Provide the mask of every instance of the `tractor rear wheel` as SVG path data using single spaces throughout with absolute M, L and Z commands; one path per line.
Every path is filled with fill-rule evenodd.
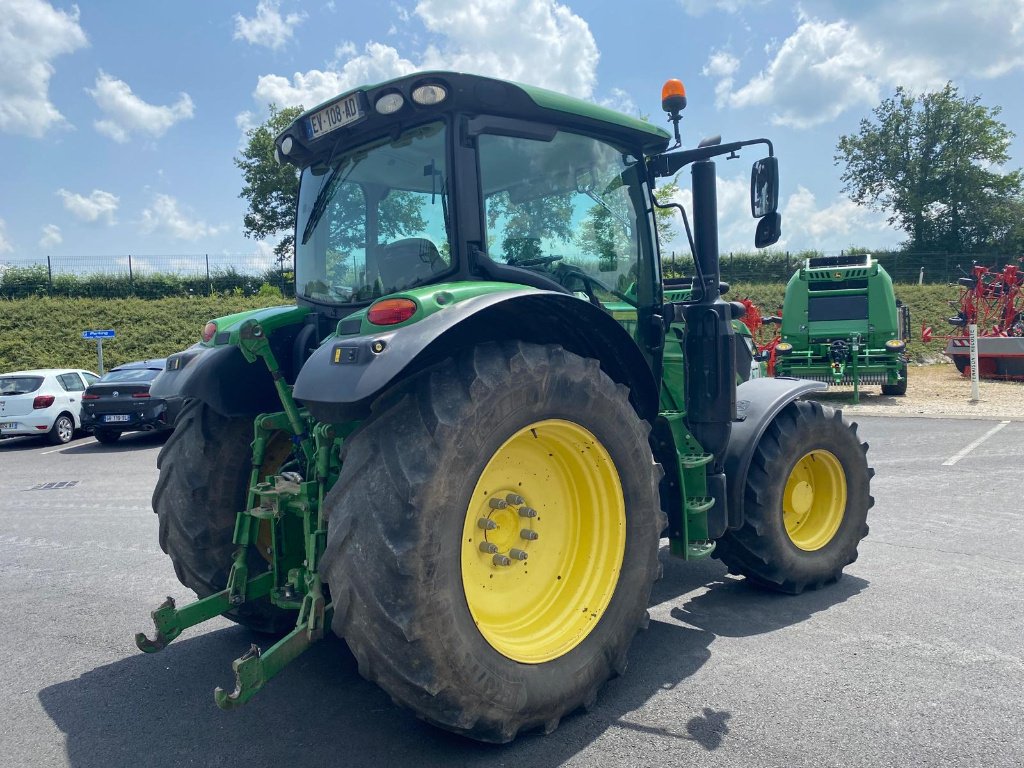
M 151 503 L 159 519 L 159 544 L 171 558 L 178 580 L 202 598 L 225 588 L 235 549 L 232 540 L 237 512 L 246 507 L 251 468 L 252 418 L 226 418 L 199 400 L 190 400 L 182 409 L 174 431 L 161 449 L 157 461 L 160 473 Z M 276 634 L 295 627 L 295 612 L 279 609 L 264 598 L 244 603 L 225 617 L 256 631 Z M 291 452 L 290 440 L 282 432 L 279 438 L 270 440 L 260 475 L 272 474 L 282 466 Z M 250 576 L 266 571 L 267 561 L 252 551 L 249 561 Z
M 865 460 L 868 446 L 857 437 L 855 424 L 846 421 L 839 412 L 812 401 L 797 401 L 787 406 L 768 427 L 755 450 L 746 481 L 744 500 L 745 525 L 727 533 L 717 544 L 714 556 L 723 561 L 733 573 L 745 575 L 754 584 L 793 595 L 837 580 L 845 567 L 856 560 L 858 543 L 868 534 L 867 514 L 874 501 L 869 494 L 869 482 L 874 473 Z
M 555 729 L 563 716 L 594 701 L 601 684 L 624 669 L 629 642 L 647 619 L 647 603 L 657 570 L 659 533 L 666 523 L 657 498 L 660 472 L 648 444 L 649 427 L 629 404 L 627 389 L 610 381 L 597 364 L 557 347 L 511 342 L 478 346 L 399 385 L 374 404 L 372 415 L 344 445 L 342 475 L 324 501 L 330 524 L 323 566 L 335 605 L 333 630 L 347 640 L 363 675 L 428 722 L 478 740 L 507 743 L 522 729 Z
M 881 387 L 881 393 L 884 395 L 897 396 L 905 396 L 907 389 L 908 366 L 905 362 L 900 369 L 901 380 L 897 383 L 892 385 L 884 384 Z

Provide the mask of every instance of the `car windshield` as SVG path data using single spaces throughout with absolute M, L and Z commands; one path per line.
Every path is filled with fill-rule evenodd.
M 431 123 L 364 145 L 304 169 L 300 183 L 296 252 L 296 285 L 301 296 L 319 303 L 339 304 L 364 302 L 430 281 L 451 268 L 448 220 L 448 175 L 446 167 L 445 124 Z
M 573 292 L 604 303 L 625 303 L 635 305 L 639 244 L 636 224 L 640 185 L 635 163 L 618 149 L 596 139 L 560 130 L 550 141 L 498 135 L 483 135 L 479 137 L 480 171 L 486 212 L 488 256 L 495 261 L 542 272 Z
M 0 378 L 0 395 L 16 395 L 27 394 L 36 391 L 41 385 L 43 381 L 43 377 L 33 376 L 4 376 Z
M 112 370 L 100 378 L 99 382 L 145 382 L 152 381 L 161 371 L 160 369 L 140 368 L 134 368 L 130 369 L 118 369 Z

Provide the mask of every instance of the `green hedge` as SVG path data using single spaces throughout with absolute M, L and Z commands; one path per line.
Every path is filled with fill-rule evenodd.
M 96 343 L 80 338 L 83 330 L 113 328 L 118 336 L 104 342 L 104 361 L 106 369 L 123 362 L 162 357 L 185 348 L 198 341 L 202 326 L 210 319 L 251 308 L 285 304 L 278 294 L 249 297 L 227 296 L 155 299 L 66 299 L 54 298 L 0 299 L 0 372 L 22 369 L 48 367 L 78 367 L 95 370 L 97 366 Z
M 0 372 L 36 367 L 96 367 L 96 344 L 80 338 L 82 330 L 114 328 L 117 334 L 116 339 L 104 343 L 105 364 L 108 368 L 119 363 L 164 356 L 187 347 L 197 341 L 201 328 L 209 319 L 252 308 L 283 304 L 280 294 L 248 297 L 230 296 L 156 299 L 68 299 L 54 298 L 0 299 Z M 909 347 L 911 356 L 918 361 L 942 359 L 943 339 L 924 344 L 919 341 L 922 321 L 932 326 L 937 335 L 951 331 L 944 319 L 953 313 L 947 302 L 958 295 L 955 287 L 932 285 L 897 285 L 896 295 L 910 306 L 914 340 Z M 782 304 L 784 283 L 760 284 L 736 283 L 729 294 L 730 299 L 751 298 L 765 314 L 771 314 Z

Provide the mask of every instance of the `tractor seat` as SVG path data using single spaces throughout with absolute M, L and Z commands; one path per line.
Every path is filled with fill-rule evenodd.
M 428 281 L 433 275 L 445 270 L 447 266 L 433 242 L 425 238 L 407 238 L 384 245 L 377 258 L 378 274 L 386 291 L 400 290 L 415 283 Z

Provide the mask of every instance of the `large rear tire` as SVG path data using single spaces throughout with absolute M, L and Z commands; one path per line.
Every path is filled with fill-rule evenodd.
M 176 423 L 176 428 L 160 451 L 157 461 L 160 474 L 152 499 L 153 508 L 159 518 L 159 544 L 171 559 L 177 576 L 181 583 L 203 597 L 224 589 L 233 560 L 232 536 L 237 512 L 245 508 L 250 477 L 253 424 L 252 419 L 224 417 L 199 400 L 191 400 L 184 407 Z M 255 631 L 277 634 L 295 626 L 295 613 L 277 608 L 265 598 L 245 603 L 225 616 Z M 283 464 L 291 450 L 289 441 L 285 438 L 271 441 L 261 474 L 271 474 Z M 266 571 L 267 561 L 252 551 L 249 557 L 250 576 Z
M 769 426 L 757 446 L 746 480 L 744 501 L 745 521 L 741 528 L 728 532 L 718 541 L 714 556 L 723 561 L 733 573 L 743 575 L 759 586 L 793 595 L 837 580 L 845 567 L 856 560 L 858 543 L 868 534 L 867 514 L 874 501 L 869 494 L 869 482 L 874 473 L 865 460 L 868 446 L 857 437 L 855 424 L 846 421 L 839 412 L 813 401 L 796 401 L 787 406 Z
M 625 668 L 627 649 L 636 631 L 646 622 L 646 607 L 657 569 L 658 535 L 666 523 L 657 503 L 660 471 L 648 445 L 649 426 L 636 415 L 624 387 L 613 384 L 593 359 L 584 359 L 555 346 L 510 343 L 481 345 L 402 384 L 376 402 L 371 416 L 344 445 L 342 474 L 324 502 L 330 522 L 323 566 L 335 604 L 333 630 L 345 638 L 358 661 L 361 675 L 381 685 L 397 702 L 433 724 L 484 742 L 508 742 L 522 729 L 554 729 L 564 715 L 593 702 L 602 683 Z

